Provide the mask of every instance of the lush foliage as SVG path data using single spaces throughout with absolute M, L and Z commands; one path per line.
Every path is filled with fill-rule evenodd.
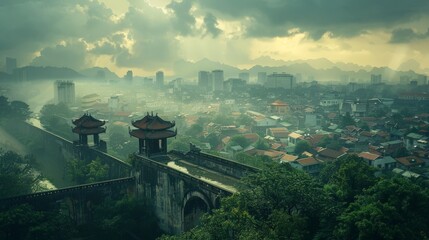
M 30 111 L 29 106 L 29 105 L 24 102 L 20 101 L 14 101 L 10 102 L 7 97 L 1 96 L 0 97 L 0 120 L 6 118 L 16 120 L 25 120 L 29 118 L 32 112 Z
M 48 209 L 39 209 L 33 206 L 25 204 L 16 206 L 0 211 L 0 239 L 28 240 L 37 239 L 113 239 L 155 239 L 162 234 L 157 224 L 157 220 L 150 207 L 141 200 L 126 197 L 118 200 L 109 199 L 98 203 L 91 203 L 91 215 L 87 220 L 87 222 L 77 225 L 68 213 L 67 204 L 62 204 L 55 206 L 49 206 Z
M 107 164 L 103 164 L 99 158 L 96 159 L 89 162 L 83 160 L 77 159 L 72 159 L 68 160 L 67 165 L 67 170 L 73 182 L 80 184 L 96 182 L 106 180 L 108 179 L 109 167 Z
M 70 120 L 73 114 L 72 113 L 68 106 L 63 103 L 57 104 L 50 104 L 44 105 L 40 112 L 40 121 L 43 127 L 48 130 L 58 134 L 65 138 L 72 139 L 74 136 L 71 130 Z
M 54 240 L 69 239 L 76 233 L 76 229 L 73 224 L 70 218 L 58 209 L 44 210 L 37 210 L 32 206 L 25 204 L 12 207 L 6 210 L 0 212 L 0 239 L 28 240 L 37 239 L 44 239 L 48 240 L 50 239 Z
M 229 239 L 429 239 L 429 221 L 427 217 L 429 213 L 429 190 L 418 181 L 414 181 L 398 176 L 375 177 L 373 169 L 359 157 L 352 155 L 326 165 L 318 178 L 312 177 L 303 172 L 292 169 L 283 164 L 268 167 L 256 174 L 248 177 L 244 181 L 245 187 L 238 193 L 223 199 L 221 207 L 209 215 L 205 215 L 201 225 L 181 235 L 170 237 L 165 235 L 162 239 L 202 239 L 206 240 Z
M 30 193 L 37 189 L 37 184 L 40 179 L 40 176 L 36 176 L 31 170 L 31 166 L 34 162 L 34 158 L 30 156 L 22 156 L 14 152 L 10 151 L 5 152 L 0 149 L 0 197 L 6 197 Z

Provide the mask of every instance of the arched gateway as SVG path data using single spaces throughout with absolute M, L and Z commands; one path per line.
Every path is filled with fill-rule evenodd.
M 182 231 L 187 231 L 198 225 L 200 223 L 202 215 L 210 211 L 213 207 L 212 205 L 206 196 L 200 192 L 196 191 L 187 193 L 185 197 L 183 202 L 182 219 L 183 227 Z

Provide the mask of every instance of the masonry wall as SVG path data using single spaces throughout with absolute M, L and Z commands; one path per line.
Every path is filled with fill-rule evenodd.
M 239 163 L 223 158 L 209 154 L 196 150 L 190 150 L 186 155 L 186 159 L 192 163 L 198 165 L 202 166 L 227 175 L 240 179 L 250 173 L 257 173 L 258 169 L 250 166 Z
M 139 157 L 138 169 L 136 169 L 137 189 L 137 194 L 144 199 L 150 199 L 150 204 L 152 204 L 159 219 L 160 228 L 168 233 L 175 234 L 183 232 L 184 228 L 184 218 L 183 213 L 186 202 L 192 197 L 196 197 L 202 199 L 206 204 L 209 210 L 219 206 L 219 197 L 232 194 L 213 186 L 189 175 L 170 168 L 165 165 L 143 157 Z
M 26 144 L 31 152 L 37 159 L 38 167 L 45 177 L 55 184 L 58 188 L 70 186 L 72 185 L 67 174 L 67 160 L 74 158 L 83 158 L 87 160 L 91 160 L 99 158 L 103 164 L 109 165 L 109 179 L 121 178 L 130 176 L 131 172 L 131 166 L 123 161 L 96 149 L 92 148 L 75 146 L 72 141 L 63 138 L 55 134 L 40 128 L 34 126 L 25 122 L 9 122 L 5 124 L 5 129 L 12 135 L 22 140 L 24 144 Z

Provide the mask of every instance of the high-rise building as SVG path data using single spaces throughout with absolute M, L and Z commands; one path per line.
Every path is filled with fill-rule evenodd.
M 163 71 L 160 71 L 156 72 L 156 79 L 155 77 L 156 82 L 156 86 L 160 88 L 164 86 L 164 75 Z
M 258 72 L 257 79 L 257 83 L 263 85 L 264 85 L 267 79 L 267 73 L 265 72 Z
M 382 75 L 380 74 L 372 74 L 371 77 L 371 84 L 380 84 L 382 81 Z
M 416 79 L 414 80 L 416 81 L 418 85 L 426 85 L 427 83 L 427 76 L 425 75 L 417 75 Z
M 14 58 L 6 57 L 6 73 L 11 74 L 13 74 L 14 71 L 17 67 L 17 60 Z
M 265 87 L 270 88 L 276 88 L 293 89 L 295 86 L 295 80 L 293 76 L 289 74 L 281 73 L 282 74 L 275 73 L 267 76 L 267 80 L 265 84 Z
M 213 70 L 212 73 L 212 91 L 221 91 L 223 90 L 224 74 L 223 70 Z
M 201 89 L 206 90 L 210 90 L 212 86 L 211 77 L 210 72 L 206 71 L 199 71 L 198 76 L 198 87 Z
M 124 75 L 124 79 L 128 81 L 132 81 L 133 79 L 133 74 L 132 70 L 128 70 L 125 76 Z
M 239 73 L 239 79 L 241 79 L 247 82 L 249 82 L 249 73 L 247 72 L 243 72 Z
M 75 101 L 75 85 L 73 82 L 69 81 L 56 81 L 54 85 L 54 92 L 55 102 L 58 103 L 73 104 Z

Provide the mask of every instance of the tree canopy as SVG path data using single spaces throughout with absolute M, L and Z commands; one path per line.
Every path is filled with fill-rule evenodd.
M 5 118 L 17 120 L 26 120 L 31 117 L 29 116 L 33 113 L 30 110 L 29 105 L 24 102 L 20 101 L 14 101 L 10 102 L 7 97 L 1 96 L 0 97 L 0 119 Z
M 22 156 L 12 151 L 8 151 L 4 152 L 1 148 L 0 150 L 0 196 L 3 198 L 18 195 L 32 193 L 36 189 L 38 181 L 40 180 L 40 176 L 36 176 L 31 170 L 30 164 L 34 163 L 34 158 L 31 156 Z

